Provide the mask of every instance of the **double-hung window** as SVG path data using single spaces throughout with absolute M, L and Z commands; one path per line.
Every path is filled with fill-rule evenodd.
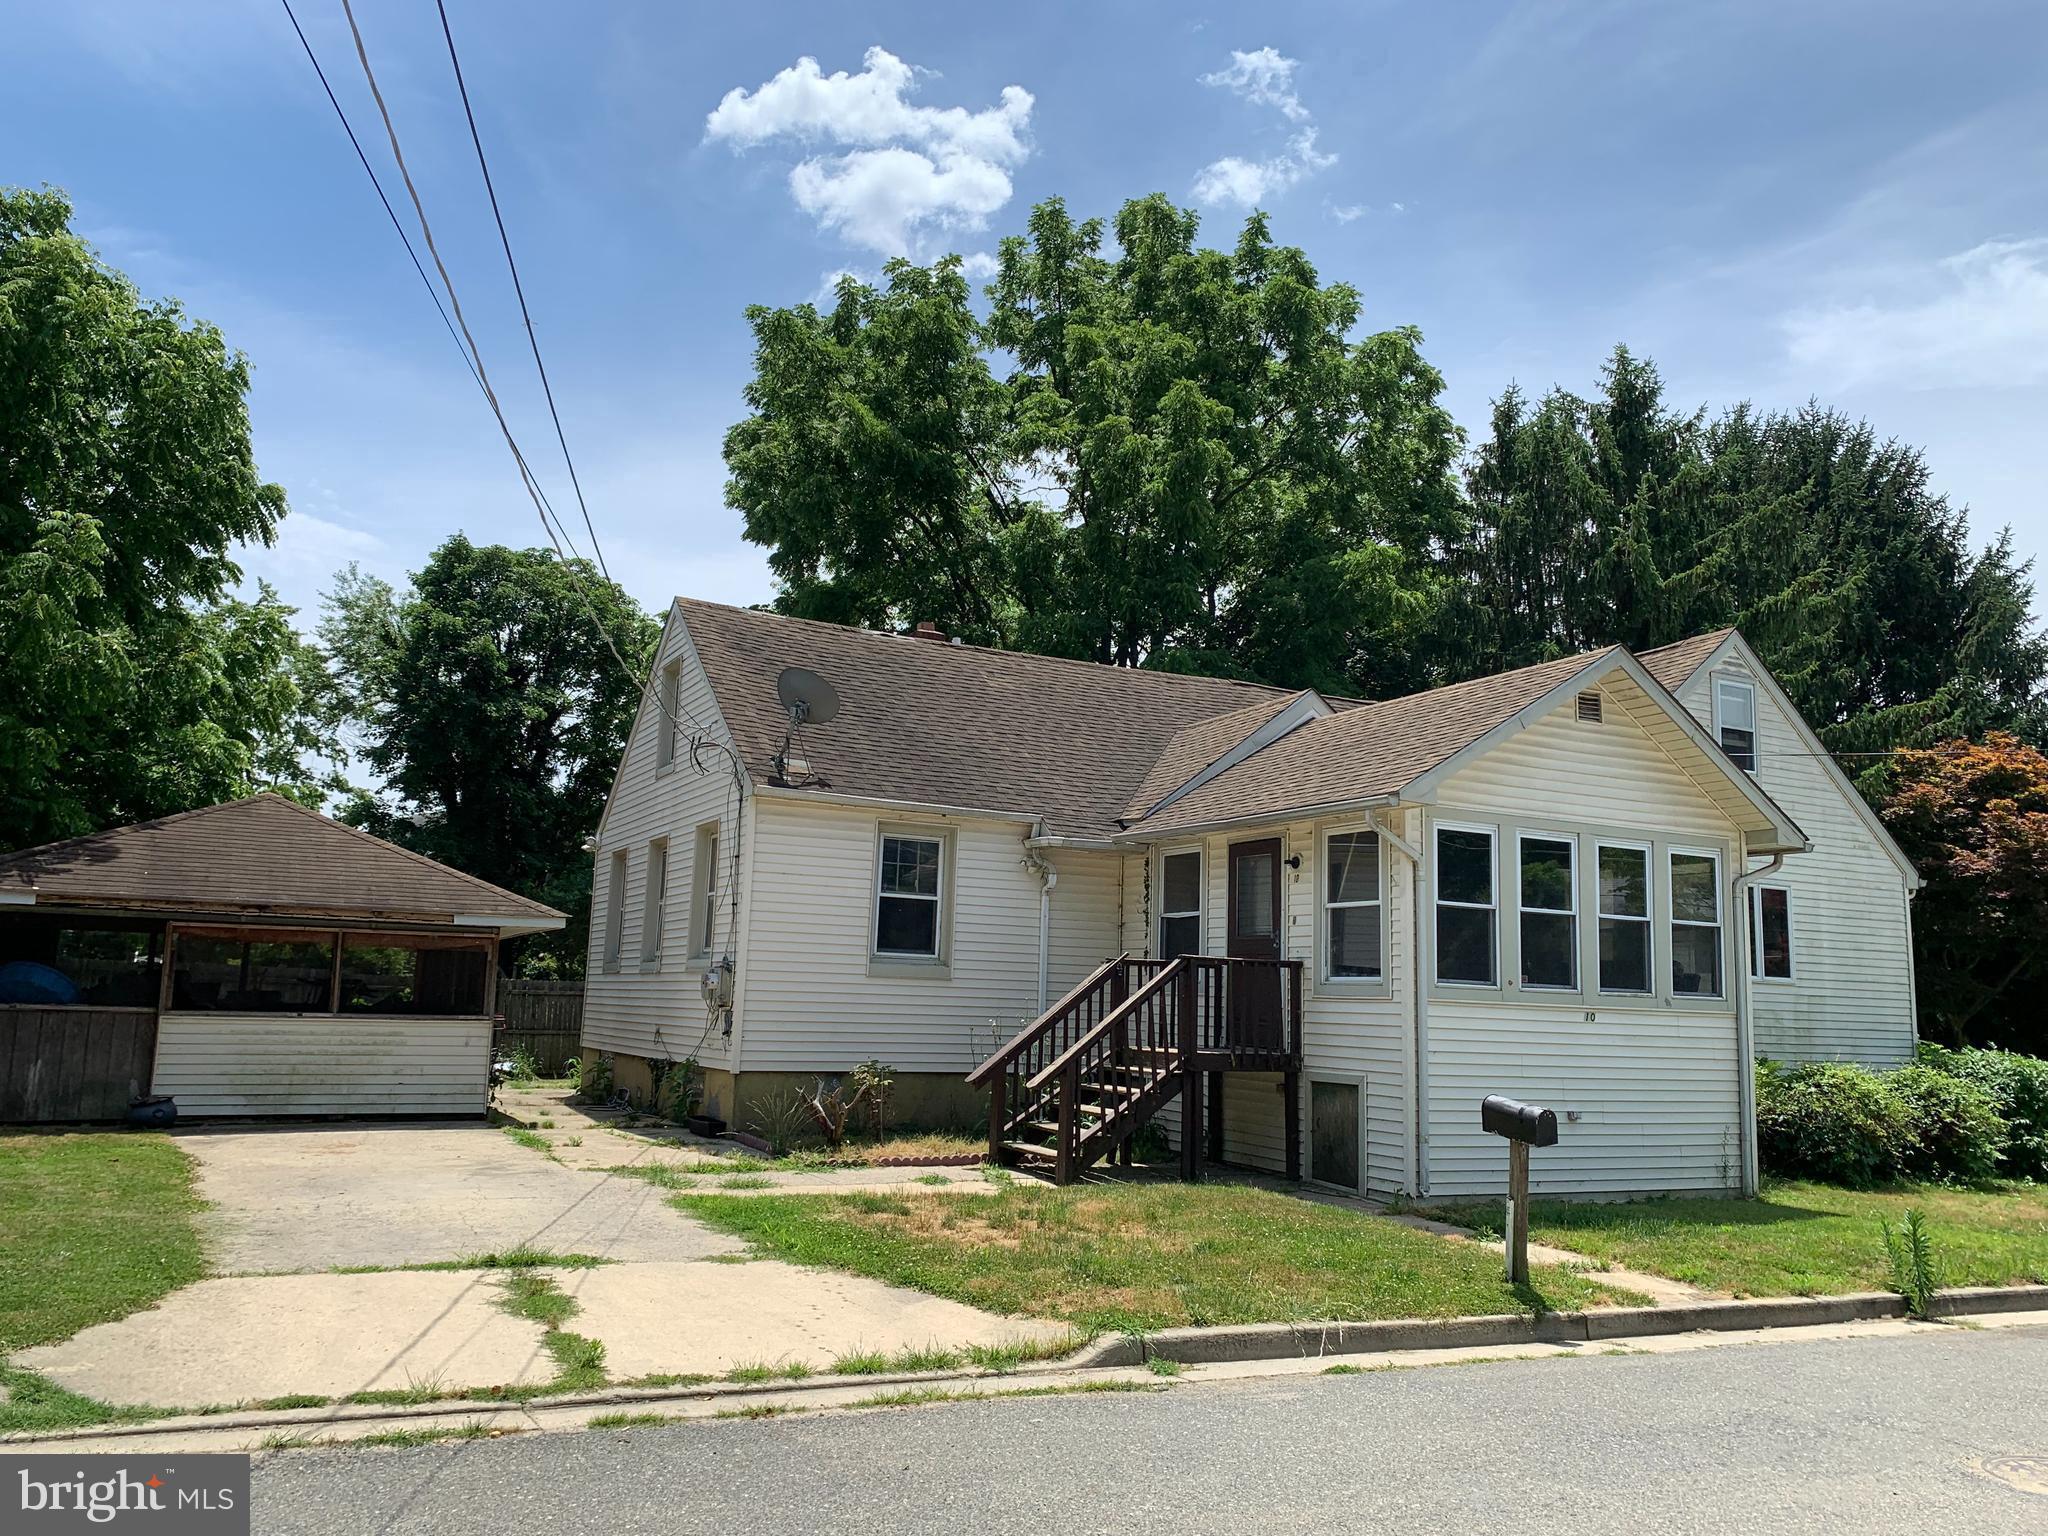
M 675 760 L 678 747 L 681 661 L 670 664 L 662 671 L 658 698 L 660 718 L 655 722 L 657 733 L 657 770 L 668 768 Z
M 1161 901 L 1158 943 L 1159 958 L 1170 961 L 1186 954 L 1199 953 L 1201 948 L 1201 912 L 1202 856 L 1199 849 L 1165 854 L 1161 860 Z
M 1721 893 L 1718 854 L 1674 849 L 1670 853 L 1672 991 L 1679 996 L 1719 997 L 1723 995 Z
M 875 952 L 880 956 L 920 959 L 938 959 L 940 952 L 943 839 L 886 833 L 881 836 L 878 870 Z
M 657 964 L 661 956 L 666 925 L 666 900 L 668 877 L 668 843 L 666 839 L 657 839 L 649 843 L 641 932 L 640 958 L 643 965 Z
M 1439 826 L 1436 832 L 1436 980 L 1441 983 L 1497 986 L 1497 935 L 1498 901 L 1494 833 L 1491 829 Z
M 1375 830 L 1330 833 L 1326 843 L 1325 925 L 1327 948 L 1327 976 L 1332 979 L 1380 979 L 1383 974 L 1379 836 Z
M 1519 928 L 1521 980 L 1523 987 L 1572 990 L 1577 988 L 1578 938 L 1576 907 L 1575 839 L 1568 837 L 1524 833 L 1519 836 Z
M 695 955 L 709 958 L 717 948 L 718 922 L 719 822 L 702 823 L 696 830 L 693 854 L 692 883 L 692 950 Z
M 1749 888 L 1749 940 L 1751 975 L 1759 979 L 1788 980 L 1794 977 L 1790 890 L 1782 886 L 1757 885 Z
M 1758 771 L 1755 686 L 1747 680 L 1729 677 L 1715 677 L 1714 682 L 1714 711 L 1717 738 L 1724 751 L 1737 766 L 1752 774 Z
M 1596 848 L 1599 989 L 1606 993 L 1649 993 L 1652 989 L 1651 850 L 1638 845 L 1601 843 Z
M 627 852 L 621 850 L 611 853 L 606 892 L 604 963 L 606 970 L 617 970 L 622 959 L 624 906 L 627 872 Z

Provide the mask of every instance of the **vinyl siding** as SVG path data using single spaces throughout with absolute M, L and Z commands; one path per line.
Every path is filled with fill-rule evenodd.
M 1304 821 L 1160 844 L 1151 864 L 1135 859 L 1126 864 L 1126 945 L 1143 954 L 1157 953 L 1156 915 L 1147 905 L 1157 887 L 1157 854 L 1200 846 L 1204 856 L 1204 951 L 1218 956 L 1228 952 L 1228 850 L 1233 843 L 1281 837 L 1283 859 L 1299 853 L 1303 867 L 1282 870 L 1282 924 L 1286 958 L 1304 961 L 1302 1123 L 1306 1126 L 1307 1079 L 1313 1072 L 1364 1079 L 1367 1190 L 1395 1194 L 1408 1187 L 1411 1085 L 1407 1060 L 1413 993 L 1408 981 L 1409 913 L 1405 860 L 1388 845 L 1382 865 L 1383 964 L 1391 984 L 1370 994 L 1342 984 L 1319 983 L 1321 838 L 1326 829 L 1363 827 L 1357 817 L 1325 822 Z M 1224 1077 L 1224 1155 L 1227 1162 L 1271 1172 L 1285 1171 L 1283 1079 L 1277 1074 L 1227 1073 Z M 1159 1122 L 1177 1146 L 1180 1108 L 1177 1103 L 1164 1110 Z
M 1735 964 L 1732 891 L 1736 835 L 1720 794 L 1678 758 L 1682 736 L 1631 681 L 1611 678 L 1603 687 L 1603 722 L 1580 722 L 1569 700 L 1446 779 L 1428 821 L 1491 825 L 1499 828 L 1500 989 L 1431 989 L 1425 1028 L 1425 1193 L 1432 1197 L 1496 1193 L 1506 1186 L 1502 1141 L 1479 1131 L 1479 1101 L 1491 1092 L 1529 1099 L 1559 1111 L 1560 1143 L 1532 1157 L 1532 1188 L 1558 1194 L 1724 1189 L 1739 1185 L 1742 1159 L 1734 1003 L 1660 999 L 1621 1004 L 1594 989 L 1555 1002 L 1519 990 L 1512 937 L 1517 921 L 1512 830 L 1550 830 L 1575 837 L 1582 878 L 1601 832 L 1653 843 L 1653 969 L 1661 981 L 1670 967 L 1667 844 L 1722 849 L 1723 975 Z M 1587 951 L 1597 920 L 1582 883 L 1578 904 L 1582 982 L 1591 980 Z
M 1847 798 L 1855 793 L 1835 778 L 1737 647 L 1721 662 L 1696 672 L 1678 692 L 1679 700 L 1712 732 L 1714 674 L 1739 676 L 1756 684 L 1760 785 L 1797 821 L 1814 846 L 1810 852 L 1792 855 L 1768 882 L 1792 891 L 1794 980 L 1757 980 L 1751 987 L 1756 1054 L 1787 1061 L 1846 1060 L 1882 1067 L 1910 1060 L 1915 1044 L 1907 883 L 1899 867 Z
M 1040 878 L 1024 863 L 1027 822 L 885 812 L 765 798 L 758 801 L 745 949 L 742 1069 L 746 1071 L 842 1071 L 865 1058 L 880 1057 L 901 1072 L 965 1073 L 1037 1013 Z M 883 824 L 946 836 L 946 963 L 922 975 L 900 962 L 871 963 L 876 846 Z M 1049 995 L 1056 997 L 1117 951 L 1120 855 L 1059 849 L 1049 856 L 1059 878 L 1053 893 Z
M 721 741 L 731 743 L 685 627 L 672 612 L 652 675 L 657 694 L 662 673 L 671 662 L 680 661 L 679 713 L 687 723 L 672 766 L 656 770 L 662 716 L 652 699 L 643 701 L 597 836 L 582 1035 L 585 1048 L 675 1061 L 693 1055 L 707 1067 L 730 1068 L 732 1049 L 700 998 L 703 957 L 691 953 L 698 881 L 696 829 L 706 822 L 718 821 L 719 942 L 714 953 L 730 953 L 737 928 L 732 911 L 735 852 L 744 857 L 749 801 L 742 801 L 725 753 L 706 750 L 701 771 L 690 759 L 687 721 L 699 721 Z M 643 968 L 643 918 L 651 841 L 668 838 L 668 892 L 659 966 Z M 607 971 L 604 948 L 610 898 L 608 874 L 612 853 L 626 853 L 619 965 Z
M 482 1115 L 487 1109 L 491 1022 L 487 1019 L 408 1018 L 385 1015 L 248 1015 L 209 1013 L 163 1013 L 159 1022 L 152 1092 L 175 1097 L 181 1116 L 352 1115 Z

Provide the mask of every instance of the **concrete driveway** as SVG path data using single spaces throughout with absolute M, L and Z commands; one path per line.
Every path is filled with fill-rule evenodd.
M 357 1124 L 179 1132 L 178 1142 L 197 1162 L 203 1233 L 216 1277 L 181 1289 L 154 1307 L 15 1356 L 15 1363 L 107 1403 L 183 1408 L 310 1395 L 336 1398 L 367 1390 L 538 1386 L 556 1376 L 546 1328 L 506 1307 L 508 1276 L 502 1269 L 406 1269 L 524 1248 L 606 1261 L 596 1268 L 527 1271 L 547 1278 L 572 1304 L 562 1329 L 602 1345 L 609 1378 L 725 1372 L 760 1362 L 826 1368 L 842 1354 L 1055 1339 L 1067 1331 L 1048 1322 L 1004 1317 L 871 1280 L 765 1260 L 733 1263 L 745 1245 L 673 1210 L 661 1189 L 637 1178 L 559 1164 L 485 1125 Z
M 743 1245 L 681 1216 L 666 1205 L 663 1190 L 639 1179 L 598 1176 L 551 1162 L 482 1124 L 356 1124 L 183 1132 L 177 1142 L 199 1165 L 199 1193 L 212 1207 L 202 1220 L 213 1269 L 224 1274 L 296 1273 L 365 1266 L 396 1267 L 527 1247 L 625 1262 L 688 1260 L 738 1252 Z

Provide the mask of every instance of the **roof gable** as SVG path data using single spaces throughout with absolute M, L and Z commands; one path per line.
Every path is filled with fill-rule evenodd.
M 1287 690 L 1218 678 L 1112 666 L 875 632 L 680 598 L 677 607 L 747 771 L 757 784 L 775 783 L 771 760 L 782 746 L 789 724 L 776 696 L 776 679 L 787 666 L 809 667 L 835 686 L 843 705 L 836 720 L 803 728 L 803 748 L 817 790 L 825 795 L 974 810 L 1045 823 L 1049 835 L 1107 839 L 1182 729 L 1222 716 L 1277 711 L 1296 695 Z
M 280 916 L 305 915 L 528 929 L 561 927 L 562 913 L 320 814 L 267 791 L 255 796 L 0 856 L 0 893 L 32 897 L 36 904 L 114 906 L 137 910 Z

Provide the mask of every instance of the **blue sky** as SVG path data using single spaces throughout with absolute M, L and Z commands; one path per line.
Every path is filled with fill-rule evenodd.
M 986 253 L 1052 193 L 1087 215 L 1156 189 L 1202 209 L 1207 238 L 1227 245 L 1251 196 L 1323 272 L 1361 289 L 1369 327 L 1416 323 L 1468 428 L 1507 383 L 1587 389 L 1616 340 L 1657 359 L 1678 402 L 1835 403 L 1928 450 L 1938 486 L 1969 507 L 1980 536 L 2010 522 L 2026 555 L 2048 554 L 2048 7 L 2033 3 L 1266 4 L 1237 10 L 1128 5 L 587 5 L 448 0 L 483 134 L 584 485 L 613 570 L 650 609 L 676 592 L 741 603 L 771 594 L 765 564 L 722 501 L 721 435 L 741 413 L 750 349 L 744 306 L 810 299 L 836 270 L 876 271 L 887 254 Z M 308 611 L 344 561 L 398 578 L 449 532 L 531 545 L 541 533 L 483 404 L 383 216 L 277 4 L 259 0 L 4 2 L 9 88 L 0 98 L 0 181 L 65 187 L 82 231 L 149 293 L 177 295 L 250 356 L 258 463 L 294 507 L 278 545 L 243 562 Z M 429 0 L 360 0 L 356 13 L 471 321 L 524 445 L 569 505 Z M 390 165 L 336 0 L 294 2 L 380 172 Z

